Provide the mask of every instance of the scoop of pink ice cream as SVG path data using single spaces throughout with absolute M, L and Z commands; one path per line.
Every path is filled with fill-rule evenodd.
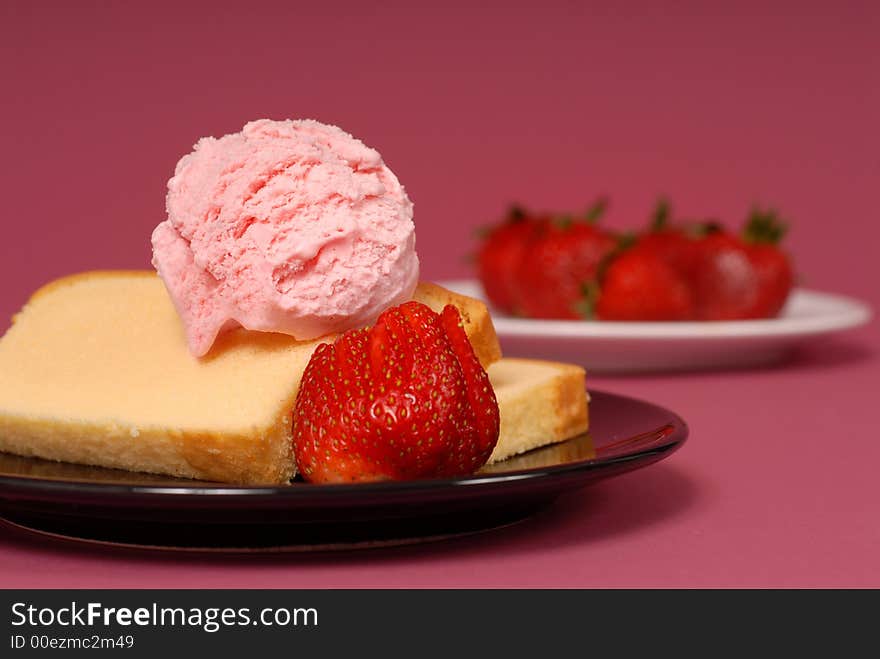
M 182 319 L 191 352 L 198 357 L 207 353 L 220 332 L 240 325 L 251 330 L 285 333 L 306 340 L 372 323 L 383 309 L 410 299 L 417 282 L 419 269 L 412 218 L 413 206 L 395 175 L 385 166 L 379 153 L 339 128 L 310 120 L 280 121 L 262 120 L 248 123 L 240 133 L 199 140 L 193 152 L 181 158 L 168 184 L 167 219 L 156 227 L 152 237 L 154 266 L 161 276 Z

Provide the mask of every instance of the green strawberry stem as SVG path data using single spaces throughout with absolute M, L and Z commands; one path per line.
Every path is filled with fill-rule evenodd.
M 608 198 L 604 196 L 599 198 L 587 209 L 582 217 L 576 217 L 570 213 L 558 214 L 552 217 L 553 224 L 562 229 L 568 229 L 577 221 L 583 221 L 589 224 L 595 224 L 604 214 L 608 206 Z
M 650 231 L 654 232 L 658 232 L 667 228 L 670 220 L 671 210 L 670 203 L 665 197 L 661 197 L 658 201 L 653 212 L 650 228 Z
M 566 230 L 571 228 L 574 223 L 574 216 L 570 214 L 563 214 L 559 215 L 555 215 L 553 218 L 553 223 L 561 229 Z
M 763 211 L 754 206 L 748 217 L 741 237 L 747 242 L 758 244 L 778 244 L 787 232 L 788 226 L 779 216 L 776 210 L 771 209 Z
M 619 253 L 633 246 L 638 240 L 638 235 L 632 231 L 624 231 L 616 236 L 616 241 L 615 252 Z
M 703 238 L 709 235 L 722 232 L 724 229 L 720 221 L 713 219 L 708 219 L 690 223 L 685 225 L 685 232 L 688 237 L 695 239 Z
M 581 297 L 575 304 L 574 311 L 584 319 L 595 319 L 595 309 L 600 293 L 600 287 L 598 281 L 591 280 L 586 282 L 582 282 L 580 286 Z
M 519 222 L 525 220 L 527 216 L 527 211 L 520 205 L 514 202 L 509 208 L 507 214 L 507 222 Z
M 598 263 L 594 280 L 581 284 L 581 290 L 582 294 L 593 306 L 598 299 L 601 287 L 600 282 L 604 281 L 606 271 L 611 264 L 618 256 L 632 247 L 638 242 L 638 235 L 633 232 L 623 232 L 616 236 L 617 243 L 614 248 L 607 252 Z
M 584 215 L 584 220 L 591 224 L 595 223 L 606 213 L 609 203 L 607 196 L 602 196 L 597 199 L 586 211 Z

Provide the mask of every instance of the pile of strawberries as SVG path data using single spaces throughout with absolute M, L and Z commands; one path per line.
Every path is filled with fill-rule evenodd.
M 581 216 L 536 214 L 514 206 L 503 221 L 486 232 L 477 257 L 479 277 L 491 304 L 506 313 L 531 318 L 642 321 L 727 320 L 765 318 L 777 315 L 788 298 L 794 279 L 791 260 L 779 246 L 787 228 L 774 211 L 752 210 L 740 232 L 734 234 L 715 221 L 689 222 L 671 220 L 669 203 L 661 199 L 648 229 L 637 233 L 612 232 L 597 224 L 608 203 L 602 198 Z

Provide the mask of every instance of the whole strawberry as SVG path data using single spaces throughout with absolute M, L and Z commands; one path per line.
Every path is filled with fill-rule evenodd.
M 767 212 L 754 210 L 748 218 L 745 228 L 740 236 L 721 231 L 709 234 L 698 242 L 699 264 L 695 272 L 693 282 L 698 318 L 704 320 L 731 320 L 775 317 L 784 305 L 793 286 L 794 276 L 789 256 L 777 246 L 785 233 L 786 226 L 773 211 Z
M 512 275 L 521 259 L 529 239 L 538 225 L 537 221 L 518 205 L 510 209 L 504 222 L 490 229 L 485 235 L 477 256 L 478 275 L 486 295 L 493 306 L 504 312 L 513 313 L 515 301 L 514 283 Z
M 639 244 L 634 247 L 624 251 L 609 262 L 603 271 L 601 278 L 601 289 L 595 309 L 596 317 L 602 320 L 623 321 L 667 321 L 692 319 L 694 312 L 694 303 L 692 291 L 685 277 L 649 245 L 645 247 Z
M 463 330 L 458 309 L 447 305 L 440 315 L 419 302 L 410 302 L 384 311 L 373 327 L 346 332 L 332 344 L 321 344 L 314 353 L 304 373 L 293 413 L 293 442 L 298 470 L 306 480 L 315 483 L 328 483 L 449 477 L 473 473 L 487 461 L 499 437 L 499 413 L 494 391 Z
M 671 210 L 668 200 L 661 199 L 656 206 L 649 229 L 638 236 L 636 241 L 640 249 L 653 254 L 663 260 L 681 276 L 689 281 L 693 278 L 695 271 L 699 264 L 699 252 L 697 244 L 702 237 L 718 230 L 718 224 L 710 221 L 692 222 L 672 221 Z
M 521 315 L 534 318 L 563 319 L 579 319 L 592 316 L 592 295 L 599 268 L 603 261 L 618 245 L 618 238 L 594 225 L 605 206 L 604 200 L 600 200 L 583 219 L 568 217 L 546 219 L 533 234 L 515 272 L 515 307 Z

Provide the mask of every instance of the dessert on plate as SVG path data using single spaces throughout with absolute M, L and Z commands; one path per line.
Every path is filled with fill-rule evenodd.
M 419 279 L 412 202 L 379 153 L 340 129 L 313 121 L 260 121 L 222 138 L 204 138 L 179 163 L 168 185 L 167 217 L 152 233 L 154 271 L 99 271 L 75 274 L 50 283 L 35 293 L 0 340 L 0 451 L 61 461 L 239 484 L 288 483 L 297 473 L 312 483 L 457 476 L 475 471 L 485 464 L 586 432 L 588 420 L 584 369 L 570 364 L 503 358 L 486 305 Z

